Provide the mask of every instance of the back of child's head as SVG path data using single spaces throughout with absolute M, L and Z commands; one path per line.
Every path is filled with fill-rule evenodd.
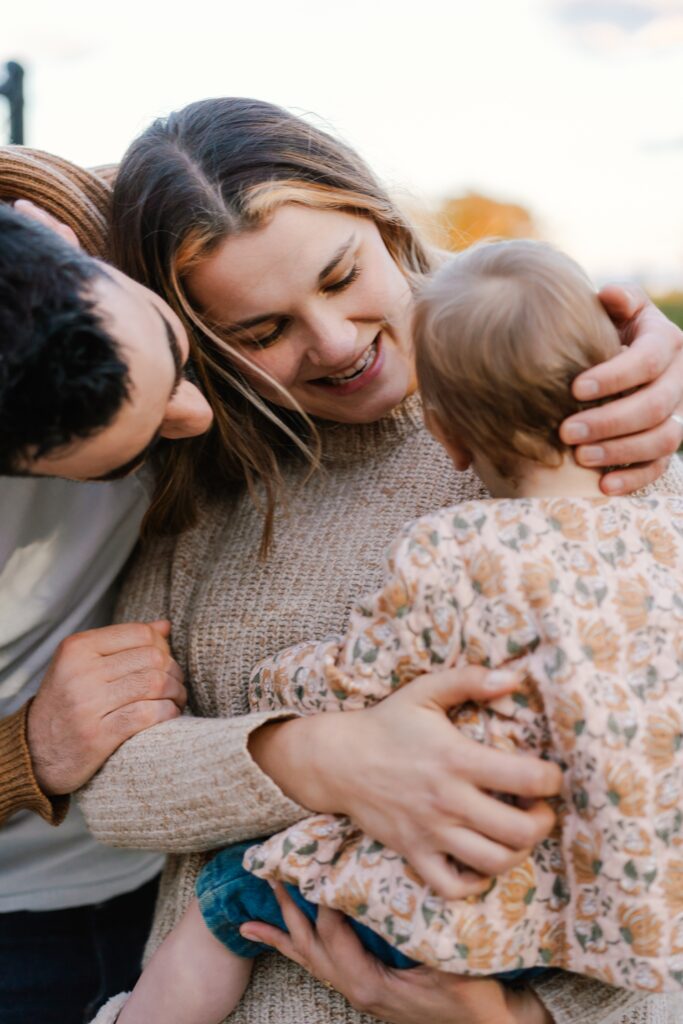
M 418 298 L 415 327 L 418 378 L 428 414 L 436 417 L 442 435 L 457 439 L 475 454 L 482 453 L 502 476 L 513 477 L 521 459 L 558 466 L 567 449 L 558 436 L 561 421 L 586 406 L 572 397 L 571 383 L 578 374 L 620 352 L 620 339 L 587 276 L 573 260 L 546 244 L 529 240 L 482 242 L 450 259 L 429 279 Z

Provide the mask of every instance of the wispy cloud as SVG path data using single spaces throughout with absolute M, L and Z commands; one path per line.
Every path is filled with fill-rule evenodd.
M 579 44 L 593 51 L 602 52 L 617 52 L 625 50 L 647 52 L 676 48 L 683 45 L 683 0 L 554 0 L 554 17 L 568 29 Z

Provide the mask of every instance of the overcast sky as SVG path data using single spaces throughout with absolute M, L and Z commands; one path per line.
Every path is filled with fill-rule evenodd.
M 530 207 L 546 235 L 582 262 L 596 278 L 635 276 L 656 285 L 683 288 L 683 0 L 336 0 L 256 0 L 218 5 L 215 0 L 135 0 L 96 5 L 90 0 L 32 0 L 3 10 L 0 59 L 20 59 L 27 71 L 27 143 L 88 165 L 118 160 L 132 137 L 154 117 L 198 98 L 214 95 L 250 95 L 305 112 L 352 143 L 391 186 L 427 202 L 473 189 Z

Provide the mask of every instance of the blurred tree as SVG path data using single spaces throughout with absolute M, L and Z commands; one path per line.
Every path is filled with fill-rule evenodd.
M 511 238 L 538 237 L 538 228 L 531 213 L 524 207 L 517 204 L 500 202 L 480 194 L 472 192 L 460 198 L 451 198 L 444 201 L 436 214 L 444 239 L 445 247 L 453 251 L 459 251 L 481 239 L 490 237 Z

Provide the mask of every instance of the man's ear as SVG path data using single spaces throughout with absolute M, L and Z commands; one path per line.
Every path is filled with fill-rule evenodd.
M 447 451 L 456 470 L 462 472 L 469 468 L 473 460 L 473 454 L 460 440 L 457 436 L 453 436 L 452 431 L 446 432 L 438 416 L 433 408 L 425 406 L 424 417 L 426 426 L 435 438 Z

